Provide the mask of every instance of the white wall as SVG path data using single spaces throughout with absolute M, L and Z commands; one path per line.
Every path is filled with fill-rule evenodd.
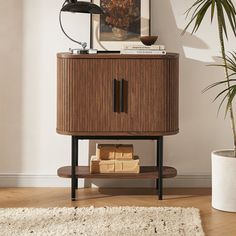
M 217 28 L 216 25 L 210 25 L 210 14 L 198 33 L 192 36 L 188 33 L 183 37 L 180 35 L 186 24 L 184 12 L 194 1 L 175 0 L 169 1 L 159 1 L 153 1 L 153 7 L 158 13 L 154 15 L 153 24 L 153 32 L 157 33 L 160 37 L 160 42 L 166 45 L 169 50 L 179 52 L 181 56 L 180 67 L 180 135 L 166 139 L 166 160 L 168 164 L 176 166 L 180 174 L 185 175 L 207 175 L 211 174 L 210 153 L 212 150 L 224 148 L 231 148 L 233 143 L 229 122 L 224 120 L 224 112 L 217 118 L 217 113 L 218 105 L 211 103 L 217 91 L 213 90 L 208 93 L 202 95 L 201 91 L 211 83 L 224 79 L 224 72 L 219 68 L 206 66 L 216 61 L 220 51 Z M 231 36 L 231 42 L 230 47 L 235 49 L 235 39 Z M 236 4 L 236 1 L 232 1 Z
M 65 51 L 74 45 L 64 37 L 59 28 L 58 15 L 63 0 L 43 0 L 39 1 L 31 0 L 9 0 L 1 2 L 0 9 L 0 50 L 1 54 L 0 61 L 1 74 L 0 81 L 0 186 L 60 186 L 70 183 L 56 177 L 57 167 L 70 164 L 70 137 L 57 135 L 55 130 L 56 124 L 56 52 Z M 182 37 L 180 35 L 186 23 L 183 13 L 193 1 L 177 0 L 152 0 L 152 33 L 159 35 L 159 43 L 166 44 L 168 51 L 180 52 L 180 135 L 165 138 L 165 164 L 175 166 L 178 170 L 180 177 L 175 181 L 171 181 L 168 185 L 181 186 L 185 185 L 194 186 L 201 185 L 205 186 L 210 184 L 210 152 L 215 149 L 232 147 L 232 142 L 230 126 L 228 120 L 224 121 L 222 114 L 217 120 L 217 105 L 212 105 L 211 100 L 217 92 L 214 91 L 201 95 L 201 90 L 211 83 L 223 78 L 224 75 L 220 68 L 206 67 L 207 64 L 214 62 L 219 54 L 219 47 L 216 26 L 211 26 L 208 20 L 194 37 L 187 34 Z M 64 16 L 65 26 L 69 32 L 82 40 L 89 41 L 89 16 L 83 15 L 75 15 L 71 16 Z M 139 142 L 135 141 L 135 147 L 136 153 L 141 156 L 143 164 L 154 164 L 155 147 L 153 141 Z M 94 152 L 94 142 L 84 141 L 80 143 L 81 163 L 86 164 L 88 155 Z M 127 181 L 119 182 L 115 181 L 105 182 L 94 182 L 99 185 L 114 186 L 127 184 Z M 150 181 L 144 182 L 130 182 L 130 185 L 152 185 Z M 229 48 L 235 49 L 235 42 L 231 34 Z

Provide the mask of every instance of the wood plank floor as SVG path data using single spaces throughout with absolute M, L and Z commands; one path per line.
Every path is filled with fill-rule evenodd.
M 70 189 L 66 188 L 2 188 L 0 191 L 0 208 L 25 207 L 70 207 L 75 206 L 82 207 L 93 206 L 97 207 L 108 206 L 157 206 L 167 206 L 190 207 L 195 207 L 200 209 L 204 230 L 207 236 L 236 236 L 236 214 L 217 211 L 211 207 L 211 189 L 165 189 L 164 201 L 159 201 L 156 195 L 156 191 L 151 189 L 84 189 L 78 190 L 78 201 L 74 202 L 70 202 Z

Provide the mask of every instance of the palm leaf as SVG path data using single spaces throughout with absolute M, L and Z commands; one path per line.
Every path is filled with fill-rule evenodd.
M 194 26 L 192 30 L 192 34 L 196 32 L 200 26 L 205 15 L 207 11 L 211 4 L 210 0 L 197 0 L 187 11 L 186 17 L 188 17 L 192 10 L 194 10 L 191 18 L 190 21 L 185 28 L 182 34 L 184 34 L 186 31 L 195 20 Z M 194 9 L 195 7 L 195 11 Z
M 230 93 L 229 94 L 228 101 L 226 107 L 225 116 L 225 118 L 229 110 L 234 99 L 236 95 L 236 85 L 234 85 Z
M 222 106 L 226 100 L 227 99 L 226 109 L 225 112 L 225 116 L 226 116 L 232 104 L 232 103 L 236 96 L 236 78 L 231 78 L 234 77 L 236 74 L 236 52 L 232 52 L 231 51 L 230 56 L 226 55 L 226 64 L 214 65 L 210 65 L 213 66 L 219 66 L 227 68 L 229 71 L 233 71 L 232 72 L 225 80 L 214 83 L 206 87 L 203 91 L 203 92 L 207 92 L 209 90 L 222 85 L 226 85 L 227 87 L 228 88 L 223 87 L 225 88 L 214 98 L 213 102 L 214 102 L 221 97 L 224 96 L 219 106 L 218 112 L 218 114 Z M 230 84 L 235 83 L 232 85 Z
M 235 7 L 231 0 L 196 0 L 194 4 L 186 11 L 186 17 L 187 19 L 192 12 L 192 15 L 189 22 L 185 28 L 182 34 L 184 34 L 193 23 L 193 27 L 191 31 L 192 34 L 198 31 L 207 12 L 209 9 L 211 12 L 211 22 L 213 21 L 215 14 L 217 8 L 217 16 L 221 29 L 226 37 L 227 38 L 228 38 L 228 34 L 226 24 L 226 18 L 229 22 L 229 24 L 231 29 L 235 35 L 236 37 L 236 12 Z
M 225 84 L 229 81 L 227 80 L 223 80 L 225 81 L 220 81 L 212 84 L 206 87 L 202 92 L 204 93 L 213 88 L 220 85 Z M 230 82 L 234 82 L 232 81 L 236 82 L 236 79 L 230 79 Z
M 228 38 L 228 31 L 226 26 L 226 22 L 229 22 L 229 27 L 233 32 L 236 37 L 236 12 L 235 7 L 231 0 L 195 0 L 194 4 L 188 9 L 186 16 L 187 18 L 192 12 L 192 16 L 189 21 L 189 22 L 182 32 L 183 35 L 192 24 L 193 26 L 191 33 L 197 32 L 203 21 L 209 9 L 211 11 L 210 18 L 211 22 L 213 21 L 215 14 L 217 18 L 218 30 L 220 43 L 223 62 L 223 66 L 225 70 L 226 80 L 215 83 L 207 87 L 204 91 L 208 91 L 208 90 L 220 85 L 225 84 L 227 88 L 220 92 L 216 97 L 214 101 L 223 96 L 224 96 L 219 106 L 218 113 L 226 100 L 227 100 L 225 116 L 229 110 L 234 140 L 234 153 L 236 158 L 236 128 L 234 116 L 232 103 L 236 95 L 236 85 L 231 85 L 232 82 L 236 81 L 230 77 L 236 75 L 236 53 L 232 53 L 230 57 L 226 56 L 225 46 L 224 41 L 224 37 Z M 232 71 L 231 75 L 228 71 Z
M 225 10 L 225 12 L 227 15 L 228 19 L 230 23 L 230 25 L 235 35 L 236 35 L 236 27 L 235 29 L 236 21 L 236 11 L 234 6 L 232 2 L 228 0 L 229 1 L 223 1 L 225 0 L 221 1 L 223 6 Z
M 230 73 L 229 78 L 236 75 L 236 72 L 235 72 L 231 74 Z M 228 80 L 231 81 L 231 80 L 232 79 Z
M 226 55 L 225 60 L 226 58 L 226 64 L 216 64 L 206 65 L 208 66 L 212 66 L 223 67 L 228 69 L 234 72 L 236 72 L 236 52 L 229 52 L 230 56 Z M 223 60 L 224 60 L 224 58 L 220 57 L 219 58 Z M 232 77 L 232 74 L 231 75 Z
M 186 18 L 188 18 L 189 15 L 196 5 L 196 8 L 193 13 L 192 16 L 194 16 L 197 11 L 201 6 L 203 3 L 204 5 L 205 0 L 198 0 L 184 13 L 186 14 Z
M 226 92 L 229 94 L 231 90 L 232 89 L 236 86 L 235 85 L 231 85 L 233 86 L 228 87 L 222 91 L 214 98 L 213 102 L 214 102 L 221 96 Z
M 228 97 L 228 93 L 227 93 L 222 100 L 219 106 L 217 113 L 218 116 L 219 114 L 219 113 L 221 109 L 221 108 L 225 101 Z M 227 113 L 227 109 L 225 112 L 225 117 Z
M 211 23 L 213 21 L 215 9 L 215 4 L 216 4 L 215 0 L 212 0 L 211 14 Z
M 227 30 L 226 26 L 224 14 L 222 4 L 216 4 L 217 10 L 218 24 L 221 32 L 224 32 L 225 35 L 228 40 L 228 38 Z

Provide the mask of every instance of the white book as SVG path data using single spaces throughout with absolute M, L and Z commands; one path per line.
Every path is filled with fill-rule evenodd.
M 138 55 L 136 54 L 151 55 L 166 55 L 166 51 L 164 50 L 145 50 L 141 49 L 143 50 L 121 50 L 120 54 L 133 54 Z
M 123 46 L 123 50 L 139 50 L 143 49 L 148 50 L 164 50 L 166 49 L 164 45 L 154 45 L 150 46 L 140 45 L 136 44 L 138 45 L 125 45 Z

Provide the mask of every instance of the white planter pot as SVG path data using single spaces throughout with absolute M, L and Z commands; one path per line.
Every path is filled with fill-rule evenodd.
M 236 212 L 236 158 L 233 157 L 233 150 L 220 150 L 218 151 L 212 152 L 212 207 L 219 210 L 230 212 Z

